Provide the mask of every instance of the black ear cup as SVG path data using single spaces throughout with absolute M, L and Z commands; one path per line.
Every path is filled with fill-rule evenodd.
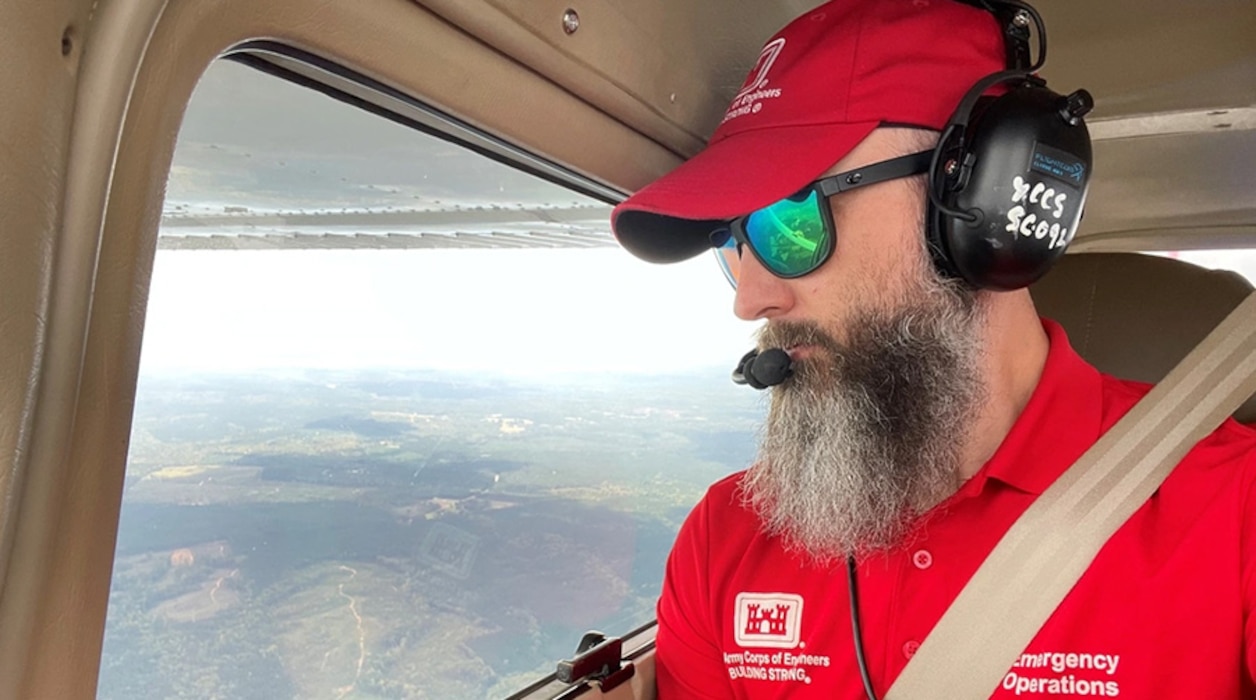
M 1064 251 L 1075 234 L 1081 216 L 1091 172 L 1091 142 L 1082 117 L 1092 104 L 1088 93 L 1082 90 L 1066 97 L 1049 90 L 1039 80 L 1021 81 L 1003 95 L 976 103 L 970 126 L 945 133 L 930 184 L 933 191 L 927 215 L 926 236 L 936 264 L 944 275 L 961 278 L 977 289 L 1009 290 L 1027 286 L 1045 274 Z M 969 118 L 958 115 L 952 121 L 967 122 Z
M 981 289 L 1010 290 L 1025 287 L 1042 277 L 1064 253 L 1079 224 L 1091 174 L 1092 159 L 1091 142 L 1083 118 L 1094 105 L 1085 89 L 1063 96 L 1048 89 L 1045 82 L 1033 74 L 1045 63 L 1047 46 L 1045 25 L 1036 10 L 1021 0 L 959 0 L 993 13 L 1003 28 L 1008 69 L 979 79 L 961 100 L 943 132 L 930 169 L 925 232 L 928 247 L 939 272 Z M 1037 30 L 1037 59 L 1031 61 L 1031 26 Z M 1002 84 L 1008 88 L 998 97 L 983 97 L 987 91 Z

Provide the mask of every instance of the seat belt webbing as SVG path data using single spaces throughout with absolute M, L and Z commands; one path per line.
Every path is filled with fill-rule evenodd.
M 1158 384 L 1066 471 L 1014 523 L 935 626 L 886 695 L 884 700 L 959 700 L 989 698 L 1013 664 L 1086 569 L 1108 538 L 1147 500 L 1187 452 L 1256 391 L 1256 295 L 1250 294 Z M 1068 428 L 1041 426 L 1045 430 Z

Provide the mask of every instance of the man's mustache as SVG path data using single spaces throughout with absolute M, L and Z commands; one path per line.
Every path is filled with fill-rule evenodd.
M 793 347 L 807 345 L 820 347 L 836 355 L 842 354 L 845 349 L 839 342 L 814 322 L 802 321 L 770 321 L 758 332 L 757 345 L 760 352 L 773 348 L 789 349 Z

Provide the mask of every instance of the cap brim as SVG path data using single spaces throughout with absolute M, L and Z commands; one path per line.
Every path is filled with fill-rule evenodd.
M 713 144 L 671 172 L 635 193 L 615 208 L 611 216 L 612 231 L 622 246 L 634 255 L 650 262 L 677 262 L 697 255 L 711 247 L 710 234 L 728 220 L 792 195 L 817 178 L 848 153 L 879 125 L 876 121 L 848 124 L 826 124 L 776 127 L 738 133 Z

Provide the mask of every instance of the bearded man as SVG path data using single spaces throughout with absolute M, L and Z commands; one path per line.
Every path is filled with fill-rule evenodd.
M 856 698 L 887 690 L 958 593 L 1017 517 L 1148 390 L 1101 374 L 1076 355 L 1059 325 L 1038 317 L 1027 290 L 985 290 L 945 269 L 928 241 L 926 172 L 939 134 L 971 87 L 1005 67 L 1005 40 L 993 14 L 951 0 L 833 0 L 794 21 L 770 40 L 705 151 L 616 207 L 611 221 L 619 242 L 632 253 L 654 262 L 678 261 L 714 246 L 736 291 L 734 311 L 743 320 L 766 320 L 758 346 L 787 351 L 794 373 L 774 389 L 758 458 L 751 468 L 715 484 L 686 520 L 672 552 L 659 604 L 656 664 L 659 698 Z M 1256 626 L 1248 615 L 1256 594 L 1252 499 L 1256 433 L 1231 421 L 1195 447 L 1159 490 L 1113 537 L 1006 677 L 994 696 L 1256 698 Z

